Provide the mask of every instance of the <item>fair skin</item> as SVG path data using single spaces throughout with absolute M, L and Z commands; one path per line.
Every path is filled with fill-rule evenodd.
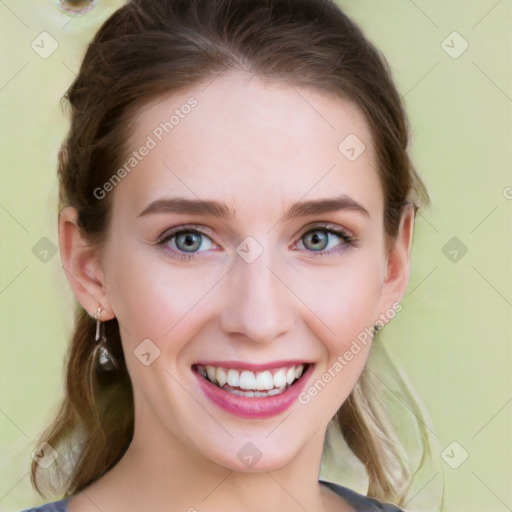
M 60 215 L 61 259 L 76 297 L 92 317 L 101 304 L 103 321 L 116 317 L 121 327 L 122 344 L 135 396 L 135 436 L 126 454 L 113 469 L 69 501 L 69 512 L 97 511 L 110 512 L 150 510 L 248 511 L 353 510 L 345 501 L 317 481 L 327 424 L 354 387 L 369 354 L 369 343 L 306 405 L 296 400 L 285 411 L 264 418 L 246 418 L 218 406 L 203 393 L 193 365 L 201 361 L 230 361 L 259 365 L 300 360 L 312 366 L 304 390 L 323 376 L 363 329 L 373 326 L 402 296 L 408 281 L 413 212 L 405 211 L 397 238 L 388 249 L 383 223 L 384 200 L 376 169 L 370 133 L 362 114 L 348 101 L 235 72 L 154 102 L 137 115 L 129 147 L 138 149 L 155 128 L 193 95 L 199 103 L 115 188 L 108 235 L 101 251 L 91 246 L 79 235 L 74 208 L 65 208 Z M 161 211 L 140 215 L 155 200 L 177 197 L 225 202 L 235 215 L 220 219 L 211 215 Z M 294 203 L 343 196 L 359 206 L 286 219 L 285 214 Z M 172 254 L 186 254 L 187 245 L 176 236 L 159 246 L 156 242 L 172 227 L 207 228 L 208 234 L 198 235 L 193 260 L 173 259 Z M 367 148 L 355 161 L 349 161 L 337 148 L 348 134 L 356 134 Z M 235 252 L 240 243 L 250 235 L 264 251 L 250 264 Z M 159 357 L 146 367 L 133 352 L 147 338 L 161 351 Z M 312 231 L 321 237 L 328 235 L 317 226 L 323 223 L 348 232 L 356 239 L 352 245 L 333 233 L 325 243 L 304 235 Z M 251 468 L 236 454 L 250 441 L 262 456 Z

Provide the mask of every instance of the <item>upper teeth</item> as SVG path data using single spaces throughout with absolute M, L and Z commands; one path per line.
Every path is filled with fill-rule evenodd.
M 271 390 L 275 388 L 282 389 L 291 384 L 302 375 L 304 368 L 303 364 L 280 368 L 273 370 L 267 370 L 254 372 L 249 370 L 228 369 L 220 367 L 198 365 L 198 369 L 199 373 L 218 386 L 222 387 L 226 384 L 234 388 L 239 388 L 245 390 Z

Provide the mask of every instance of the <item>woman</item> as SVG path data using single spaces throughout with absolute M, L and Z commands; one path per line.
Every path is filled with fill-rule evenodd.
M 40 456 L 33 461 L 32 481 L 42 495 L 64 494 L 64 499 L 33 511 L 249 510 L 401 510 L 412 475 L 375 396 L 365 365 L 376 330 L 394 318 L 408 282 L 414 215 L 427 194 L 407 155 L 408 131 L 402 106 L 383 59 L 352 22 L 329 0 L 137 0 L 129 2 L 106 21 L 87 50 L 80 72 L 66 95 L 71 106 L 71 129 L 59 156 L 61 204 L 59 227 L 62 264 L 79 304 L 67 369 L 67 395 L 56 420 L 41 437 Z M 366 468 L 370 483 L 367 497 L 318 478 L 326 430 L 334 422 Z

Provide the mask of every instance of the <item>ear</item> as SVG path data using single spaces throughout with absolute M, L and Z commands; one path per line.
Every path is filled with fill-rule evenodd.
M 66 207 L 59 214 L 59 242 L 61 259 L 65 273 L 75 296 L 82 306 L 91 316 L 96 318 L 98 308 L 102 309 L 98 318 L 102 321 L 110 320 L 115 317 L 107 300 L 103 273 L 97 248 L 92 247 L 85 238 L 77 222 L 78 215 L 76 209 L 72 207 Z
M 398 233 L 396 238 L 389 249 L 386 266 L 386 274 L 382 286 L 380 309 L 380 316 L 376 323 L 382 326 L 389 322 L 395 316 L 389 311 L 395 311 L 396 305 L 402 298 L 408 284 L 410 275 L 410 255 L 412 242 L 415 212 L 413 205 L 407 205 L 402 213 Z

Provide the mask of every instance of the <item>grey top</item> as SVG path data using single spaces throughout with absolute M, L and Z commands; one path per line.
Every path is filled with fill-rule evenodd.
M 322 480 L 320 482 L 328 487 L 344 499 L 354 508 L 356 512 L 404 512 L 395 505 L 384 503 L 376 499 L 367 497 L 340 485 Z M 24 510 L 23 512 L 67 512 L 67 504 L 71 497 L 68 497 L 61 500 L 43 505 L 39 507 Z

